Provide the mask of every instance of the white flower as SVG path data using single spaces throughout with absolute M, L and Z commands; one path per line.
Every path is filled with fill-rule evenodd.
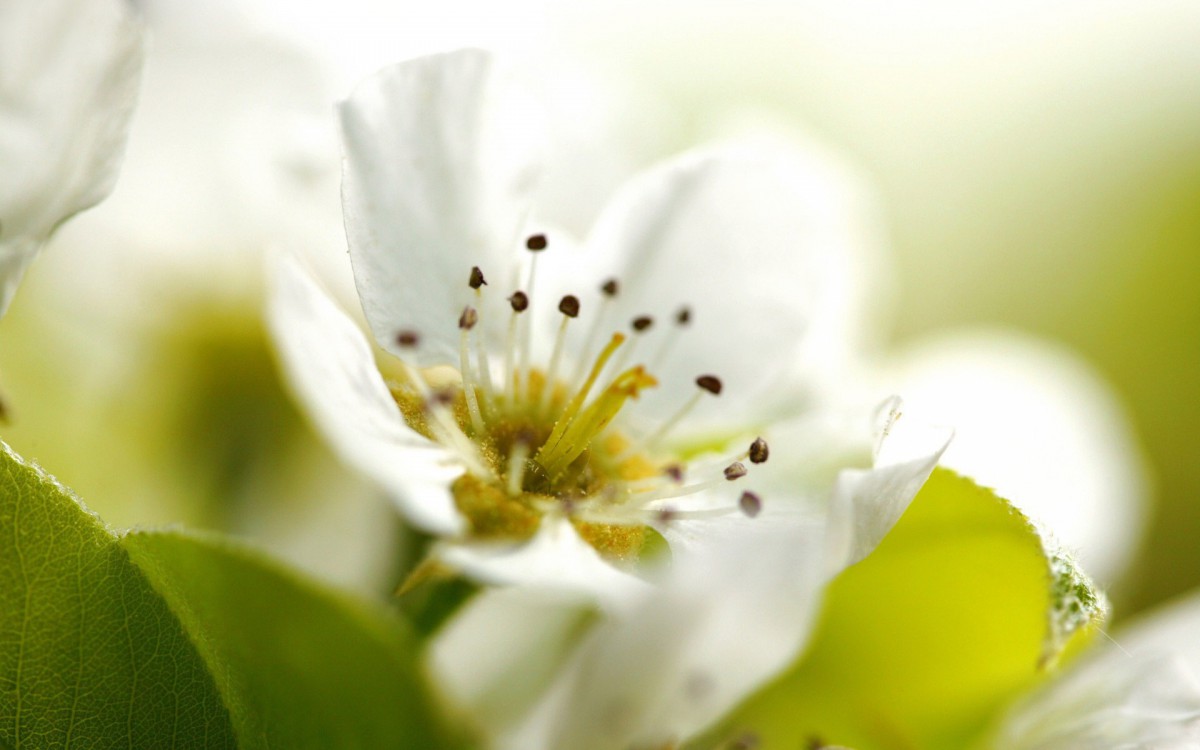
M 112 190 L 124 147 L 129 118 L 135 102 L 142 57 L 142 26 L 131 5 L 123 0 L 6 0 L 0 7 L 0 195 L 0 316 L 4 313 L 30 261 L 54 231 L 66 219 L 102 200 Z
M 728 151 L 688 155 L 651 170 L 618 192 L 582 249 L 552 231 L 530 229 L 531 197 L 538 180 L 539 117 L 536 108 L 513 93 L 487 53 L 465 51 L 423 58 L 383 70 L 363 83 L 341 108 L 345 147 L 343 202 L 350 253 L 363 310 L 384 358 L 385 378 L 356 326 L 294 261 L 281 262 L 271 305 L 270 319 L 292 384 L 340 455 L 389 489 L 412 524 L 451 540 L 438 551 L 442 561 L 482 580 L 597 590 L 627 578 L 608 562 L 635 558 L 652 527 L 666 538 L 675 554 L 751 523 L 793 525 L 830 507 L 855 508 L 856 531 L 833 542 L 838 560 L 857 559 L 869 549 L 855 542 L 895 522 L 946 444 L 946 433 L 892 428 L 900 414 L 897 402 L 888 402 L 879 420 L 845 418 L 827 397 L 854 352 L 858 304 L 852 269 L 858 240 L 855 188 L 833 164 L 811 153 Z M 830 506 L 829 495 L 856 486 L 853 500 Z
M 993 738 L 994 748 L 1027 750 L 1072 750 L 1076 748 L 1194 748 L 1200 746 L 1200 655 L 1196 635 L 1200 630 L 1200 597 L 1195 594 L 1139 618 L 1065 668 L 1059 676 L 1012 707 L 999 722 Z

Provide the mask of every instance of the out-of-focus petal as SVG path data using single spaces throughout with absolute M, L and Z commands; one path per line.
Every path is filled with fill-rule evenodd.
M 462 544 L 447 543 L 439 546 L 434 554 L 444 564 L 477 581 L 500 586 L 519 584 L 530 588 L 581 595 L 604 606 L 623 599 L 632 591 L 645 586 L 640 580 L 624 572 L 605 560 L 581 538 L 570 523 L 560 518 L 544 517 L 537 533 L 529 541 L 515 542 Z
M 463 713 L 464 719 L 492 738 L 503 738 L 524 718 L 557 675 L 590 622 L 593 611 L 588 603 L 574 596 L 526 587 L 483 590 L 439 631 L 430 648 L 429 659 L 437 684 L 454 707 Z
M 448 453 L 408 427 L 376 367 L 368 342 L 350 319 L 317 286 L 314 280 L 293 259 L 279 258 L 276 264 L 268 312 L 269 323 L 279 348 L 285 373 L 298 397 L 306 403 L 315 423 L 344 461 L 374 479 L 393 496 L 408 520 L 430 533 L 453 534 L 461 530 L 464 522 L 454 506 L 448 486 L 463 470 Z
M 822 523 L 793 527 L 759 527 L 751 533 L 731 535 L 692 564 L 672 566 L 661 586 L 647 590 L 594 629 L 570 666 L 545 698 L 543 708 L 532 716 L 520 739 L 544 746 L 592 749 L 663 746 L 691 735 L 714 722 L 754 688 L 786 666 L 806 642 L 825 579 Z
M 993 743 L 996 750 L 1071 750 L 1086 748 L 1141 748 L 1159 750 L 1183 750 L 1200 746 L 1200 686 L 1181 660 L 1170 657 L 1122 654 L 1112 649 L 1098 657 L 1091 655 L 1086 662 L 1074 664 L 1047 686 L 1024 699 L 1006 715 Z
M 611 275 L 622 282 L 614 321 L 624 327 L 634 315 L 649 314 L 659 321 L 639 355 L 648 358 L 666 397 L 647 396 L 647 409 L 664 414 L 677 409 L 698 375 L 712 372 L 725 382 L 719 403 L 704 404 L 687 423 L 691 432 L 758 423 L 797 411 L 821 374 L 841 368 L 855 342 L 850 330 L 858 302 L 854 266 L 858 228 L 852 184 L 831 164 L 807 154 L 732 148 L 686 155 L 670 161 L 632 180 L 602 213 L 587 246 L 588 259 L 596 283 Z M 672 316 L 683 306 L 690 307 L 692 319 L 660 363 L 651 356 L 672 327 Z
M 103 199 L 113 188 L 124 149 L 129 119 L 135 103 L 143 55 L 143 27 L 131 4 L 122 0 L 8 0 L 0 5 L 0 191 L 0 315 L 6 310 L 22 274 L 36 252 L 62 222 Z
M 898 358 L 889 387 L 903 394 L 909 405 L 956 428 L 956 437 L 941 462 L 996 490 L 1048 530 L 1079 559 L 1081 566 L 1099 581 L 1112 581 L 1124 568 L 1140 539 L 1146 515 L 1146 476 L 1135 436 L 1113 393 L 1088 366 L 1066 350 L 1014 333 L 994 331 L 962 332 L 916 344 Z
M 359 85 L 340 110 L 346 154 L 343 173 L 343 206 L 354 274 L 366 316 L 380 346 L 395 351 L 397 331 L 410 330 L 420 333 L 423 343 L 416 356 L 422 365 L 456 361 L 458 331 L 455 324 L 464 305 L 474 300 L 467 283 L 471 266 L 480 266 L 488 279 L 508 281 L 515 269 L 521 232 L 537 177 L 540 119 L 535 110 L 517 96 L 486 52 L 467 50 L 421 58 L 383 69 Z M 499 315 L 484 316 L 483 330 L 497 332 L 503 328 Z

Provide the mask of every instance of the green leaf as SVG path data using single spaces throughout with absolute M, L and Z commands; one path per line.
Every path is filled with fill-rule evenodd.
M 440 747 L 449 741 L 438 735 L 415 658 L 417 640 L 393 615 L 318 587 L 240 547 L 214 537 L 158 532 L 141 532 L 129 534 L 121 541 L 186 627 L 209 664 L 234 721 L 241 748 L 317 748 Z
M 113 537 L 68 491 L 4 447 L 0 460 L 0 594 L 0 744 L 16 748 L 83 747 L 235 747 L 227 711 L 206 668 L 184 630 Z
M 941 468 L 935 472 L 901 520 L 871 555 L 842 574 L 831 584 L 817 629 L 807 651 L 788 672 L 747 700 L 721 728 L 720 737 L 753 732 L 766 748 L 797 748 L 812 743 L 840 744 L 863 750 L 879 748 L 962 748 L 970 745 L 1000 708 L 1039 679 L 1073 637 L 1085 638 L 1104 611 L 1104 601 L 1064 557 L 1048 555 L 1038 534 L 1025 517 L 994 493 Z
M 240 546 L 214 536 L 141 532 L 117 538 L 63 487 L 4 447 L 0 460 L 0 626 L 0 748 L 84 747 L 309 748 L 445 747 L 454 744 L 440 733 L 416 660 L 420 644 L 407 625 L 390 612 L 320 587 Z

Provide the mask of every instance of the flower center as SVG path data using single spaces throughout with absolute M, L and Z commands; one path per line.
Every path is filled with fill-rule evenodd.
M 518 290 L 508 297 L 511 314 L 502 366 L 494 369 L 477 331 L 486 280 L 478 267 L 471 269 L 468 285 L 475 291 L 478 306 L 466 306 L 459 318 L 460 368 L 436 367 L 421 371 L 400 362 L 401 376 L 389 384 L 406 422 L 419 433 L 449 449 L 467 469 L 451 488 L 457 508 L 468 521 L 471 536 L 486 539 L 527 539 L 535 533 L 546 513 L 568 518 L 584 540 L 609 559 L 634 560 L 649 537 L 649 528 L 685 518 L 740 512 L 756 516 L 762 503 L 754 493 L 745 492 L 724 507 L 680 508 L 678 500 L 727 485 L 748 474 L 743 461 L 762 463 L 768 456 L 766 442 L 758 437 L 749 449 L 736 456 L 687 462 L 659 449 L 659 442 L 706 396 L 718 396 L 723 385 L 713 374 L 696 377 L 697 390 L 676 413 L 650 433 L 635 437 L 611 425 L 618 414 L 644 390 L 659 385 L 645 364 L 627 365 L 638 338 L 654 325 L 650 316 L 639 316 L 630 323 L 630 333 L 616 332 L 593 355 L 604 316 L 596 314 L 575 374 L 561 372 L 568 328 L 581 314 L 580 300 L 569 294 L 557 305 L 561 319 L 552 352 L 545 367 L 529 365 L 530 295 Z M 395 337 L 402 350 L 419 347 L 420 337 L 415 331 L 401 331 Z M 611 279 L 600 286 L 605 302 L 617 296 L 619 283 Z M 535 253 L 545 249 L 545 238 L 535 234 L 525 245 Z M 692 315 L 686 308 L 675 316 L 676 329 L 688 325 Z M 660 347 L 660 355 L 670 346 L 669 338 Z M 531 270 L 527 287 L 532 289 L 534 278 Z

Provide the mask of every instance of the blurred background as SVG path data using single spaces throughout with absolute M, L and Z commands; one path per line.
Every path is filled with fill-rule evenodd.
M 683 149 L 750 131 L 819 140 L 871 187 L 889 248 L 873 270 L 884 281 L 877 305 L 878 350 L 868 354 L 874 378 L 961 427 L 952 463 L 1030 507 L 1109 586 L 1118 619 L 1200 585 L 1200 6 L 1193 1 L 1010 0 L 1004 3 L 843 1 L 713 2 L 450 2 L 423 9 L 379 1 L 195 3 L 144 1 L 153 36 L 126 165 L 113 198 L 67 225 L 33 268 L 0 327 L 0 380 L 12 413 L 3 439 L 59 476 L 115 527 L 184 523 L 240 533 L 329 579 L 377 593 L 386 590 L 398 532 L 385 501 L 332 460 L 283 391 L 260 319 L 263 255 L 279 247 L 307 255 L 353 306 L 338 212 L 338 148 L 331 108 L 366 72 L 406 57 L 469 44 L 505 52 L 545 104 L 553 141 L 543 217 L 582 235 L 612 189 L 636 169 Z

